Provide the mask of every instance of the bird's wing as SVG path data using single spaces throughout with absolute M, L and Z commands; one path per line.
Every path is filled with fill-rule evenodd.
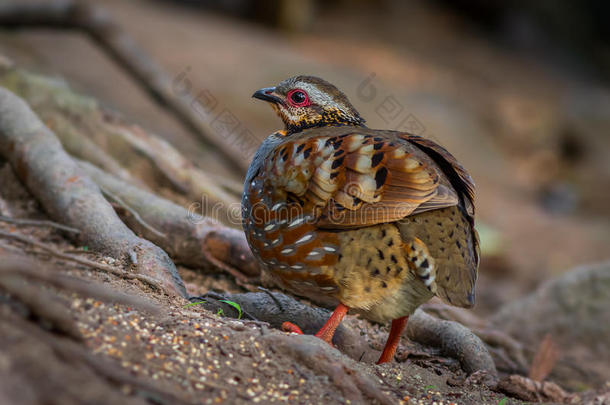
M 369 130 L 350 130 L 338 135 L 336 131 L 325 131 L 319 129 L 315 136 L 305 136 L 288 139 L 270 153 L 264 166 L 265 178 L 268 183 L 265 188 L 273 191 L 272 201 L 286 201 L 296 203 L 306 212 L 314 214 L 317 219 L 317 226 L 328 229 L 340 229 L 366 226 L 395 221 L 415 213 L 457 205 L 459 201 L 459 196 L 442 174 L 436 164 L 417 148 L 409 143 L 400 140 L 395 133 L 383 131 L 371 134 Z
M 473 180 L 461 164 L 444 148 L 432 141 L 421 137 L 409 134 L 401 134 L 401 138 L 417 146 L 435 161 L 450 182 L 453 189 L 457 191 L 461 202 L 460 207 L 463 207 L 463 214 L 470 224 L 471 239 L 472 247 L 470 251 L 472 255 L 472 261 L 465 260 L 472 264 L 468 266 L 439 266 L 437 270 L 436 281 L 438 287 L 437 294 L 447 302 L 464 307 L 470 307 L 474 305 L 474 288 L 480 256 L 479 236 L 474 226 L 474 196 L 475 188 Z
M 432 158 L 448 178 L 454 188 L 463 200 L 464 206 L 469 216 L 474 218 L 474 206 L 475 188 L 474 181 L 463 166 L 458 162 L 456 158 L 452 155 L 444 148 L 431 140 L 415 135 L 405 133 L 399 135 L 400 138 L 414 144 Z

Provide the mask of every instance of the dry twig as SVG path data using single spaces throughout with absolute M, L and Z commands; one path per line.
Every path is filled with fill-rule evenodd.
M 552 338 L 550 334 L 547 334 L 541 342 L 535 355 L 534 356 L 528 375 L 529 378 L 536 381 L 543 381 L 551 372 L 558 360 L 560 353 L 559 348 Z
M 78 229 L 63 225 L 52 221 L 46 220 L 38 220 L 18 218 L 12 218 L 4 216 L 0 216 L 0 221 L 16 225 L 23 226 L 51 227 L 63 231 L 77 234 L 81 232 Z
M 125 279 L 134 279 L 145 283 L 163 292 L 164 288 L 154 279 L 146 275 L 134 273 L 129 273 L 110 266 L 87 259 L 66 253 L 58 252 L 56 248 L 35 240 L 23 235 L 7 232 L 0 229 L 0 237 L 12 239 L 41 249 L 45 251 L 45 253 L 57 258 L 81 264 L 89 268 L 112 274 Z
M 152 314 L 159 314 L 161 311 L 159 307 L 150 300 L 120 292 L 115 289 L 100 283 L 83 280 L 61 274 L 58 274 L 59 270 L 56 266 L 45 264 L 22 256 L 10 255 L 1 255 L 2 259 L 0 265 L 0 273 L 7 274 L 41 282 L 48 284 L 60 289 L 77 293 L 85 297 L 92 298 L 102 301 L 125 305 Z
M 107 190 L 100 186 L 101 191 L 105 196 L 113 201 L 121 208 L 128 212 L 139 224 L 150 232 L 156 235 L 161 238 L 165 238 L 168 236 L 166 234 L 159 231 L 150 225 L 145 221 L 141 217 L 138 212 L 133 209 L 126 204 L 122 199 L 111 192 Z

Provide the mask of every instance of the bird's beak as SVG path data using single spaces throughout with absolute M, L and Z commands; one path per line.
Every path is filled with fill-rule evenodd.
M 252 96 L 254 98 L 273 103 L 281 103 L 282 100 L 275 93 L 275 87 L 267 87 L 256 91 Z

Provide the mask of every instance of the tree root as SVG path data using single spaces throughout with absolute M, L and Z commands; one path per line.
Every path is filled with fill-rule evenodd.
M 214 209 L 216 213 L 229 211 L 232 205 L 239 205 L 239 198 L 241 190 L 236 194 L 228 193 L 220 186 L 206 173 L 198 168 L 169 143 L 160 137 L 148 133 L 138 126 L 125 123 L 117 118 L 107 116 L 107 121 L 105 126 L 107 137 L 116 137 L 129 145 L 139 156 L 144 156 L 171 185 L 179 192 L 197 201 L 207 199 L 206 203 L 211 207 L 217 204 L 222 204 L 222 210 Z
M 86 297 L 108 302 L 122 304 L 153 314 L 157 314 L 161 312 L 158 306 L 147 300 L 118 292 L 104 285 L 59 274 L 57 269 L 53 266 L 45 265 L 40 262 L 14 255 L 0 254 L 0 287 L 27 307 L 30 312 L 38 319 L 43 320 L 53 329 L 75 340 L 80 341 L 82 337 L 73 319 L 64 306 L 56 302 L 55 296 L 47 290 L 40 288 L 40 283 L 44 283 L 60 289 L 81 294 Z M 24 283 L 23 280 L 28 280 L 34 283 Z
M 444 320 L 456 321 L 467 327 L 486 344 L 498 370 L 510 374 L 526 374 L 528 369 L 528 363 L 526 359 L 524 348 L 522 344 L 508 334 L 497 328 L 489 325 L 488 322 L 478 317 L 471 312 L 462 308 L 453 307 L 443 303 L 429 302 L 421 307 L 424 311 Z
M 76 403 L 87 402 L 103 404 L 113 404 L 120 403 L 144 405 L 148 403 L 145 399 L 164 405 L 176 404 L 181 405 L 188 403 L 171 393 L 160 388 L 158 382 L 145 380 L 134 376 L 113 362 L 103 357 L 91 354 L 87 349 L 76 342 L 45 331 L 13 314 L 0 315 L 0 330 L 11 335 L 13 342 L 18 338 L 37 349 L 38 357 L 34 358 L 28 355 L 18 359 L 20 367 L 16 365 L 25 376 L 19 376 L 31 382 L 34 378 L 31 371 L 43 369 L 44 381 L 40 381 L 31 389 L 43 398 L 51 398 L 58 403 Z M 82 390 L 74 397 L 76 391 L 65 386 L 66 380 L 73 381 L 85 378 L 87 390 Z M 133 396 L 126 396 L 119 391 L 126 385 L 130 386 L 135 392 Z M 21 403 L 18 393 L 12 392 L 14 396 L 8 403 Z M 89 398 L 89 401 L 82 397 L 84 391 Z M 10 394 L 12 390 L 1 390 Z M 32 403 L 27 400 L 23 403 Z
M 87 395 L 97 395 L 100 391 L 91 387 L 104 386 L 109 398 L 97 398 L 97 403 L 141 403 L 136 400 L 140 397 L 162 404 L 183 404 L 188 403 L 171 392 L 159 387 L 159 382 L 136 377 L 113 362 L 101 356 L 94 355 L 78 343 L 81 337 L 75 322 L 69 315 L 66 307 L 54 302 L 55 295 L 33 283 L 23 290 L 23 284 L 15 281 L 21 278 L 36 282 L 42 282 L 98 299 L 102 297 L 111 301 L 131 306 L 141 310 L 149 310 L 150 306 L 144 301 L 110 291 L 105 291 L 105 287 L 46 271 L 40 263 L 10 256 L 2 256 L 0 263 L 0 288 L 24 304 L 36 318 L 40 318 L 51 325 L 60 335 L 48 332 L 25 320 L 11 311 L 0 311 L 0 337 L 10 328 L 10 341 L 15 342 L 17 336 L 31 347 L 37 346 L 39 355 L 35 361 L 40 361 L 43 353 L 43 363 L 38 365 L 46 372 L 52 370 L 47 377 L 53 381 L 36 386 L 35 392 L 42 392 L 42 396 L 49 395 L 43 391 L 49 386 L 58 383 L 54 380 L 58 371 L 69 365 L 69 374 L 75 371 L 86 374 L 89 381 Z M 260 339 L 274 352 L 293 359 L 317 375 L 326 375 L 339 390 L 343 397 L 353 403 L 372 403 L 389 404 L 394 403 L 375 378 L 362 373 L 355 362 L 344 357 L 321 341 L 311 336 L 296 337 L 277 333 L 266 333 Z M 126 385 L 136 392 L 122 400 L 117 398 L 119 388 Z M 211 382 L 198 380 L 198 383 L 217 389 L 227 389 Z M 57 394 L 64 400 L 73 392 L 68 389 L 63 389 Z M 20 364 L 26 364 L 31 358 L 19 357 Z M 0 380 L 0 399 L 4 389 Z M 41 304 L 47 304 L 47 308 L 41 308 Z M 32 370 L 22 366 L 20 370 Z M 7 279 L 16 283 L 5 283 Z M 67 335 L 70 339 L 60 336 Z
M 230 214 L 238 211 L 242 185 L 225 176 L 220 184 L 213 175 L 198 168 L 168 142 L 136 125 L 127 123 L 114 112 L 107 111 L 94 99 L 74 93 L 67 85 L 58 85 L 56 81 L 14 67 L 4 68 L 0 65 L 0 82 L 30 103 L 31 107 L 60 140 L 67 152 L 73 156 L 91 163 L 118 178 L 141 188 L 146 186 L 168 188 L 170 198 L 181 203 L 187 198 L 192 201 L 201 201 L 203 205 L 200 210 L 202 214 L 212 214 L 224 223 L 235 221 Z
M 48 227 L 56 229 L 62 231 L 77 234 L 81 232 L 77 229 L 60 224 L 52 221 L 44 220 L 38 220 L 15 218 L 11 218 L 6 216 L 0 215 L 0 222 L 8 223 L 19 226 L 25 226 Z
M 610 326 L 601 320 L 610 319 L 610 262 L 580 267 L 544 283 L 528 296 L 513 301 L 500 309 L 491 319 L 490 326 L 506 334 L 517 337 L 526 349 L 525 353 L 536 374 L 542 375 L 550 373 L 550 378 L 564 386 L 576 390 L 589 386 L 602 386 L 607 380 L 610 361 L 610 350 L 607 345 L 599 343 L 610 341 Z M 536 355 L 549 333 L 552 338 L 554 348 L 542 358 L 536 359 Z
M 497 371 L 494 363 L 485 345 L 474 333 L 464 326 L 456 322 L 440 320 L 418 309 L 414 314 L 410 316 L 407 326 L 407 334 L 410 339 L 428 345 L 439 347 L 444 355 L 458 359 L 466 372 L 470 374 L 476 371 L 484 371 L 488 373 L 491 378 L 488 384 L 493 386 L 497 380 Z
M 288 321 L 297 324 L 305 334 L 314 334 L 322 327 L 330 315 L 329 310 L 306 305 L 285 294 L 275 292 L 236 293 L 235 294 L 225 293 L 221 294 L 226 300 L 238 303 L 244 312 L 251 315 L 254 319 L 269 323 L 273 328 L 281 330 L 282 323 Z M 354 330 L 342 323 L 338 327 L 333 340 L 333 344 L 349 357 L 356 360 L 362 359 L 373 364 L 379 356 L 380 352 L 369 347 Z M 236 309 L 229 304 L 221 302 L 215 298 L 213 302 L 207 302 L 203 306 L 214 313 L 220 307 L 226 315 L 238 317 Z M 191 300 L 198 299 L 206 300 L 206 295 L 196 298 L 192 296 Z
M 263 340 L 267 341 L 274 352 L 294 358 L 298 363 L 306 366 L 317 374 L 327 375 L 334 385 L 340 389 L 346 399 L 354 403 L 377 403 L 387 405 L 395 403 L 392 399 L 384 393 L 379 383 L 357 369 L 355 361 L 341 356 L 327 344 L 319 339 L 309 335 L 293 336 L 270 334 L 262 337 Z
M 247 282 L 253 277 L 260 276 L 260 269 L 248 246 L 243 232 L 235 229 L 229 228 L 211 219 L 189 211 L 167 200 L 122 181 L 85 162 L 78 162 L 82 170 L 102 188 L 117 197 L 133 210 L 139 214 L 140 220 L 129 213 L 122 213 L 122 218 L 127 225 L 140 235 L 162 247 L 176 262 L 196 268 L 208 267 L 219 268 L 235 277 L 238 281 Z M 151 231 L 150 227 L 154 228 L 157 232 Z M 164 236 L 159 235 L 160 231 Z
M 22 243 L 36 247 L 42 250 L 47 254 L 67 261 L 84 265 L 91 269 L 108 273 L 126 279 L 138 280 L 159 290 L 160 291 L 164 291 L 163 287 L 157 280 L 146 275 L 135 273 L 131 273 L 100 263 L 84 258 L 66 253 L 58 252 L 55 247 L 49 246 L 41 242 L 32 239 L 26 236 L 1 230 L 0 231 L 0 237 L 16 240 Z
M 459 360 L 464 370 L 470 374 L 476 371 L 482 371 L 488 374 L 487 385 L 494 385 L 497 380 L 497 372 L 493 361 L 487 349 L 478 337 L 465 327 L 455 322 L 439 320 L 418 309 L 409 319 L 407 330 L 408 337 L 412 340 L 426 345 L 440 348 L 443 355 L 455 358 Z M 263 293 L 223 294 L 226 299 L 238 303 L 242 309 L 253 316 L 258 320 L 268 322 L 273 328 L 281 329 L 282 322 L 289 321 L 295 323 L 302 329 L 305 334 L 315 334 L 326 321 L 330 315 L 330 311 L 324 309 L 311 307 L 281 293 Z M 344 324 L 340 324 L 333 339 L 333 344 L 350 358 L 367 362 L 375 362 L 381 353 L 369 347 L 357 333 Z M 224 313 L 237 317 L 237 310 L 229 304 L 217 302 L 203 304 L 209 310 L 214 311 L 220 306 Z M 205 296 L 200 297 L 205 300 Z
M 3 3 L 0 8 L 0 24 L 5 28 L 38 27 L 47 27 L 65 29 L 77 29 L 86 33 L 94 41 L 132 77 L 161 106 L 172 113 L 190 130 L 197 134 L 205 144 L 216 149 L 232 166 L 241 168 L 245 173 L 248 163 L 241 151 L 236 150 L 228 140 L 217 134 L 207 121 L 201 118 L 194 104 L 201 108 L 196 100 L 191 100 L 178 95 L 168 74 L 144 52 L 128 34 L 100 7 L 92 3 L 74 0 L 23 2 L 18 1 Z
M 570 398 L 575 397 L 575 395 L 570 395 L 557 385 L 551 382 L 538 382 L 519 375 L 511 375 L 499 381 L 497 386 L 497 390 L 505 393 L 525 401 L 561 403 L 569 402 Z
M 0 270 L 0 289 L 6 291 L 14 298 L 26 306 L 30 313 L 30 316 L 35 318 L 48 326 L 49 328 L 78 341 L 82 341 L 82 335 L 64 306 L 58 303 L 53 295 L 47 291 L 29 284 L 23 282 L 23 276 L 15 275 L 14 272 L 4 272 L 4 265 Z M 2 260 L 7 259 L 2 256 Z
M 21 99 L 5 89 L 0 88 L 0 114 L 3 118 L 0 122 L 0 155 L 10 162 L 17 175 L 53 219 L 82 231 L 77 236 L 79 240 L 97 250 L 118 258 L 130 258 L 137 273 L 158 279 L 164 290 L 171 294 L 186 295 L 185 289 L 174 265 L 165 252 L 147 240 L 139 238 L 122 223 L 110 205 L 104 198 L 99 189 L 79 168 L 63 149 L 54 134 L 47 128 Z

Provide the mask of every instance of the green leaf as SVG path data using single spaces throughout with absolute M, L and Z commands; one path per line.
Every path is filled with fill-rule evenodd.
M 436 389 L 436 386 L 434 385 L 428 385 L 424 387 L 424 389 L 429 390 Z
M 241 319 L 242 315 L 242 310 L 239 304 L 235 302 L 227 300 L 221 300 L 219 301 L 230 305 L 235 308 L 238 312 L 238 320 Z
M 82 250 L 86 252 L 89 250 L 88 246 L 82 246 Z
M 497 405 L 504 405 L 508 402 L 508 398 L 505 397 L 503 398 L 499 401 Z
M 185 308 L 197 305 L 206 303 L 206 301 L 200 301 L 198 302 L 194 302 L 184 305 L 183 309 L 184 308 Z
M 222 308 L 218 308 L 216 315 L 219 316 L 224 316 L 224 312 Z

